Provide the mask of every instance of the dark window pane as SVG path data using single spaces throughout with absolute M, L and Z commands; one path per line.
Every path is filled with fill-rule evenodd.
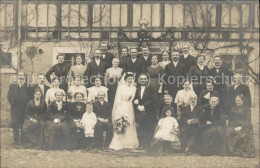
M 85 63 L 85 53 L 65 53 L 65 62 L 68 66 L 75 65 L 75 60 L 74 56 L 77 54 L 80 54 L 82 57 L 82 61 L 84 65 Z
M 224 64 L 222 65 L 229 69 L 232 70 L 232 61 L 234 58 L 234 56 L 232 55 L 224 55 L 222 56 L 223 62 L 222 64 Z
M 235 69 L 244 69 L 244 67 L 243 66 L 246 60 L 244 56 L 240 55 L 237 55 L 235 58 Z
M 1 53 L 1 66 L 8 67 L 10 67 L 12 62 L 12 54 L 10 53 Z

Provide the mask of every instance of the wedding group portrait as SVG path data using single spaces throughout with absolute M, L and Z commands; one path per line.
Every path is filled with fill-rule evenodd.
M 77 0 L 60 1 L 38 0 L 5 0 L 0 2 L 1 24 L 0 36 L 1 70 L 1 167 L 42 167 L 44 163 L 48 167 L 203 167 L 259 167 L 259 9 L 259 1 L 130 1 L 99 1 Z M 42 161 L 48 159 L 48 164 Z

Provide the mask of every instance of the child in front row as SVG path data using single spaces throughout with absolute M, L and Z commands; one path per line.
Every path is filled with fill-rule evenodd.
M 85 147 L 89 150 L 93 147 L 94 139 L 94 130 L 97 120 L 95 113 L 93 111 L 93 105 L 90 103 L 88 103 L 86 107 L 86 111 L 83 115 L 81 122 L 82 126 L 84 130 L 85 136 Z
M 162 110 L 163 118 L 160 119 L 158 123 L 157 130 L 156 134 L 155 132 L 154 140 L 153 144 L 158 144 L 162 145 L 163 149 L 164 152 L 169 153 L 171 152 L 173 148 L 172 145 L 174 143 L 179 143 L 179 140 L 177 136 L 178 128 L 178 124 L 177 120 L 173 117 L 172 116 L 174 109 L 171 107 L 167 107 Z

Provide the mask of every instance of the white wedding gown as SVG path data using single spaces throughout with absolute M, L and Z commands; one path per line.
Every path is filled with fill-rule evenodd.
M 130 125 L 126 130 L 125 134 L 121 135 L 120 133 L 119 135 L 114 132 L 113 138 L 109 148 L 112 149 L 118 150 L 126 148 L 131 149 L 138 148 L 139 144 L 137 136 L 136 128 L 135 123 L 134 109 L 132 101 L 133 101 L 135 95 L 136 89 L 135 87 L 131 85 L 129 86 L 125 84 L 118 86 L 118 87 L 115 99 L 115 101 L 112 114 L 112 122 L 121 117 L 124 116 L 130 124 Z

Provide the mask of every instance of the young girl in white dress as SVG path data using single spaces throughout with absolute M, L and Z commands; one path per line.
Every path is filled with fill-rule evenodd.
M 179 140 L 177 136 L 178 126 L 179 126 L 177 120 L 173 117 L 172 116 L 173 112 L 173 108 L 171 107 L 167 107 L 163 109 L 163 118 L 160 119 L 158 123 L 158 128 L 157 126 L 158 131 L 156 133 L 154 137 L 154 144 L 157 143 L 161 143 L 165 152 L 171 152 L 172 148 L 172 143 L 175 142 L 179 142 Z

